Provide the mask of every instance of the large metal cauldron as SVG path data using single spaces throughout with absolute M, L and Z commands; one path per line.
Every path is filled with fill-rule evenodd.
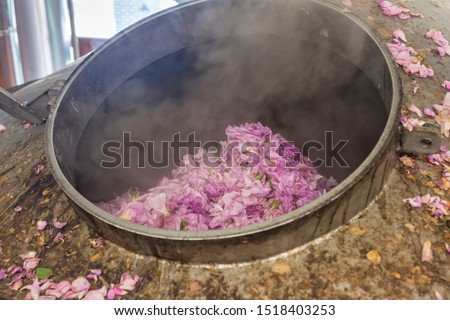
M 395 68 L 383 46 L 359 20 L 321 1 L 292 0 L 209 0 L 190 2 L 147 18 L 119 34 L 82 62 L 65 84 L 48 121 L 47 140 L 48 157 L 56 179 L 74 204 L 78 212 L 107 238 L 135 252 L 170 259 L 200 263 L 225 263 L 263 258 L 291 249 L 326 233 L 349 220 L 369 204 L 381 190 L 394 162 L 399 112 L 400 89 Z M 348 166 L 334 161 L 318 168 L 322 174 L 335 177 L 340 183 L 335 189 L 308 205 L 283 216 L 261 223 L 240 228 L 205 232 L 179 232 L 148 228 L 119 219 L 97 208 L 93 202 L 109 199 L 133 186 L 148 188 L 173 169 L 137 168 L 136 153 L 131 162 L 132 168 L 100 169 L 102 159 L 101 146 L 108 141 L 121 141 L 124 132 L 130 132 L 132 140 L 162 142 L 170 139 L 179 131 L 182 137 L 194 131 L 198 140 L 223 139 L 225 126 L 259 120 L 300 146 L 309 141 L 335 145 L 341 140 L 348 140 L 341 153 Z M 328 160 L 324 151 L 316 150 L 312 157 Z M 326 131 L 333 133 L 333 142 L 325 141 Z

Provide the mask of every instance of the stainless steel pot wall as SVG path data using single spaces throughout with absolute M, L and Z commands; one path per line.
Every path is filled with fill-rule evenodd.
M 47 134 L 48 157 L 56 179 L 83 217 L 106 238 L 136 252 L 168 259 L 199 263 L 225 263 L 263 258 L 291 249 L 326 233 L 349 220 L 369 204 L 380 191 L 393 166 L 399 113 L 400 88 L 395 68 L 386 51 L 368 28 L 358 20 L 321 1 L 281 0 L 211 0 L 190 2 L 149 17 L 119 34 L 82 62 L 66 83 L 49 118 Z M 202 141 L 220 138 L 227 124 L 239 124 L 248 121 L 260 121 L 299 144 L 313 140 L 321 141 L 326 131 L 333 132 L 335 140 L 349 140 L 342 153 L 348 167 L 335 163 L 318 168 L 322 173 L 338 178 L 340 184 L 329 193 L 304 207 L 272 220 L 240 228 L 205 232 L 171 231 L 148 228 L 122 220 L 99 209 L 93 202 L 110 198 L 132 186 L 151 187 L 165 171 L 153 168 L 109 169 L 100 168 L 102 144 L 112 139 L 119 139 L 123 132 L 130 132 L 135 140 L 161 142 L 177 132 L 187 133 L 194 132 Z

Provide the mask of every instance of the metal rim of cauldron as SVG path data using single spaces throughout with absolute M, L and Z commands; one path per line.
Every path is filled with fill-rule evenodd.
M 387 49 L 377 38 L 368 26 L 358 18 L 352 15 L 342 13 L 339 8 L 331 4 L 315 0 L 310 1 L 336 11 L 348 18 L 366 33 L 380 50 L 389 71 L 389 79 L 392 83 L 392 99 L 388 118 L 383 131 L 377 143 L 366 159 L 346 178 L 331 191 L 312 202 L 302 207 L 284 215 L 265 221 L 237 228 L 202 231 L 177 231 L 146 227 L 119 218 L 100 209 L 77 191 L 64 175 L 58 163 L 53 142 L 54 125 L 62 99 L 76 77 L 89 63 L 95 57 L 105 48 L 134 28 L 138 27 L 140 24 L 176 10 L 182 10 L 184 7 L 209 0 L 200 0 L 186 3 L 157 13 L 119 33 L 108 41 L 100 48 L 83 61 L 77 69 L 70 76 L 57 99 L 55 106 L 51 113 L 47 123 L 46 138 L 46 148 L 48 160 L 55 178 L 57 182 L 65 193 L 77 206 L 97 219 L 118 228 L 135 234 L 163 240 L 186 241 L 217 240 L 244 236 L 261 232 L 279 227 L 290 223 L 316 211 L 338 198 L 362 179 L 371 169 L 390 145 L 398 129 L 398 122 L 400 114 L 401 94 L 401 85 L 398 70 Z

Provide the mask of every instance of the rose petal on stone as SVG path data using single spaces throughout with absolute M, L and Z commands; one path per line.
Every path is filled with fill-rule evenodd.
M 420 117 L 423 117 L 423 113 L 422 112 L 416 105 L 413 104 L 408 107 L 408 109 L 409 111 L 414 113 Z
M 36 227 L 37 230 L 40 231 L 44 230 L 48 225 L 48 222 L 44 221 L 38 221 Z
M 27 252 L 23 254 L 19 255 L 19 257 L 23 260 L 30 258 L 32 258 L 36 257 L 37 253 L 34 251 L 30 251 L 28 252 Z
M 102 288 L 96 290 L 92 290 L 88 291 L 83 300 L 105 300 L 105 298 L 107 294 L 107 289 L 104 285 Z
M 395 39 L 399 39 L 405 42 L 407 42 L 407 40 L 405 34 L 401 29 L 398 29 L 393 32 L 393 35 Z
M 63 229 L 67 224 L 67 222 L 59 222 L 56 218 L 53 222 L 53 226 L 57 229 Z
M 44 168 L 45 167 L 41 164 L 37 164 L 34 168 L 34 173 L 37 174 L 41 173 Z
M 4 133 L 2 132 L 6 131 L 6 127 L 0 124 L 0 133 Z
M 22 211 L 22 207 L 18 205 L 15 207 L 14 206 L 14 211 L 17 212 L 21 212 Z
M 441 294 L 437 291 L 435 291 L 435 299 L 438 300 L 444 300 Z
M 422 261 L 431 261 L 433 257 L 432 246 L 431 241 L 427 240 L 428 241 L 425 241 L 423 245 L 422 256 Z
M 120 282 L 118 286 L 119 288 L 124 290 L 131 291 L 135 289 L 135 285 L 142 280 L 142 277 L 138 276 L 133 276 L 128 273 L 123 273 L 125 274 L 122 274 Z
M 450 81 L 446 80 L 441 84 L 443 85 L 440 85 L 446 89 L 446 90 L 450 91 Z

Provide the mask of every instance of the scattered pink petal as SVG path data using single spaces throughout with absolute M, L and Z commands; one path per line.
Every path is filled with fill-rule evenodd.
M 36 257 L 37 253 L 34 251 L 30 251 L 28 252 L 27 252 L 21 255 L 18 256 L 23 260 Z
M 8 283 L 8 288 L 13 291 L 17 291 L 22 287 L 23 283 L 23 279 L 20 278 L 14 281 L 9 284 Z
M 30 123 L 26 122 L 23 124 L 23 128 L 26 129 L 30 128 L 32 125 Z
M 385 15 L 390 16 L 397 16 L 399 19 L 404 20 L 408 19 L 412 16 L 413 17 L 418 17 L 423 18 L 423 14 L 419 13 L 411 13 L 410 10 L 404 7 L 397 6 L 392 3 L 393 2 L 387 1 L 379 1 L 379 6 Z
M 419 127 L 421 127 L 426 123 L 422 120 L 420 120 L 415 118 L 403 116 L 401 118 L 400 116 L 400 121 L 403 127 L 405 127 L 408 131 L 412 131 L 413 129 Z
M 33 284 L 25 286 L 22 289 L 21 287 L 21 291 L 24 290 L 29 290 L 29 292 L 25 298 L 27 300 L 39 300 L 39 297 L 41 289 L 39 285 L 39 283 L 37 279 L 35 279 L 33 283 Z
M 116 285 L 112 285 L 112 287 L 108 290 L 107 294 L 107 298 L 108 300 L 112 300 L 114 299 L 116 295 L 121 296 L 125 295 L 127 292 L 124 290 L 120 288 Z
M 37 164 L 34 169 L 34 173 L 37 174 L 41 173 L 44 168 L 44 166 L 40 164 Z
M 120 288 L 129 291 L 131 291 L 135 289 L 135 285 L 139 282 L 142 281 L 143 278 L 137 275 L 133 277 L 133 276 L 127 273 L 123 273 L 125 274 L 122 274 L 121 279 L 119 285 Z
M 103 272 L 99 269 L 92 269 L 90 274 L 89 275 L 88 274 L 86 278 L 90 280 L 94 280 L 95 284 L 97 282 L 98 278 L 102 273 Z
M 14 206 L 14 211 L 17 212 L 21 212 L 22 211 L 22 207 L 18 205 L 15 207 Z
M 60 298 L 68 292 L 70 291 L 71 287 L 71 283 L 68 281 L 65 280 L 58 283 L 55 283 L 51 284 L 50 288 L 45 291 L 46 295 L 54 296 L 54 297 L 59 299 Z
M 442 84 L 442 88 L 443 86 L 446 90 L 450 91 L 450 81 L 445 80 Z
M 402 162 L 402 164 L 405 166 L 410 168 L 414 168 L 415 167 L 415 163 L 414 160 L 406 155 L 403 156 L 398 159 Z
M 63 233 L 59 232 L 58 232 L 54 239 L 54 241 L 63 240 L 64 240 L 64 236 L 65 237 Z
M 343 4 L 346 6 L 352 6 L 352 1 L 350 0 L 343 0 L 342 3 Z
M 102 288 L 96 290 L 92 290 L 88 291 L 86 295 L 83 299 L 84 300 L 104 300 L 106 295 L 107 295 L 107 289 L 104 285 Z
M 413 93 L 414 95 L 418 93 L 417 92 L 420 90 L 420 86 L 416 85 L 413 87 Z
M 449 42 L 444 36 L 443 32 L 435 30 L 436 29 L 431 29 L 425 34 L 426 38 L 431 39 L 438 45 L 437 50 L 440 56 L 444 57 L 446 54 L 450 56 L 450 47 Z
M 407 42 L 407 40 L 405 34 L 401 29 L 398 29 L 393 32 L 394 39 L 399 39 L 403 41 L 403 42 Z
M 417 53 L 413 48 L 406 45 L 405 43 L 401 42 L 402 38 L 406 38 L 401 30 L 395 30 L 393 39 L 391 43 L 386 43 L 389 49 L 393 55 L 397 64 L 402 67 L 405 72 L 424 78 L 430 77 L 434 76 L 434 72 L 432 68 L 426 66 L 416 57 Z
M 6 279 L 7 277 L 7 275 L 5 269 L 0 269 L 0 281 L 2 281 Z
M 41 260 L 40 258 L 28 258 L 24 260 L 23 265 L 24 270 L 29 271 L 34 271 L 34 270 L 39 264 Z
M 48 222 L 44 221 L 38 221 L 37 224 L 36 228 L 38 231 L 42 231 L 43 230 L 48 226 Z
M 425 241 L 423 245 L 422 256 L 422 261 L 431 261 L 433 257 L 433 253 L 431 247 L 432 246 L 431 241 L 427 240 L 428 241 Z
M 423 14 L 419 12 L 415 13 L 410 12 L 410 14 L 413 18 L 414 17 L 424 18 L 424 15 Z
M 441 294 L 437 291 L 435 291 L 435 299 L 438 300 L 443 300 L 443 298 Z
M 423 117 L 423 113 L 422 112 L 416 105 L 412 104 L 412 105 L 408 107 L 408 109 L 409 111 L 414 113 L 420 117 Z
M 0 124 L 0 133 L 4 133 L 2 132 L 6 131 L 6 127 Z
M 406 199 L 405 199 L 402 201 L 408 203 L 411 207 L 416 208 L 421 208 L 423 203 L 422 197 L 421 196 L 417 196 L 412 198 Z
M 67 224 L 67 222 L 59 222 L 56 218 L 53 222 L 54 227 L 57 229 L 63 229 Z
M 436 113 L 430 108 L 424 108 L 424 115 L 432 118 L 436 117 Z
M 71 286 L 71 290 L 75 293 L 78 299 L 82 299 L 89 290 L 90 286 L 90 285 L 89 281 L 85 278 L 84 277 L 80 277 L 78 278 L 72 282 Z

